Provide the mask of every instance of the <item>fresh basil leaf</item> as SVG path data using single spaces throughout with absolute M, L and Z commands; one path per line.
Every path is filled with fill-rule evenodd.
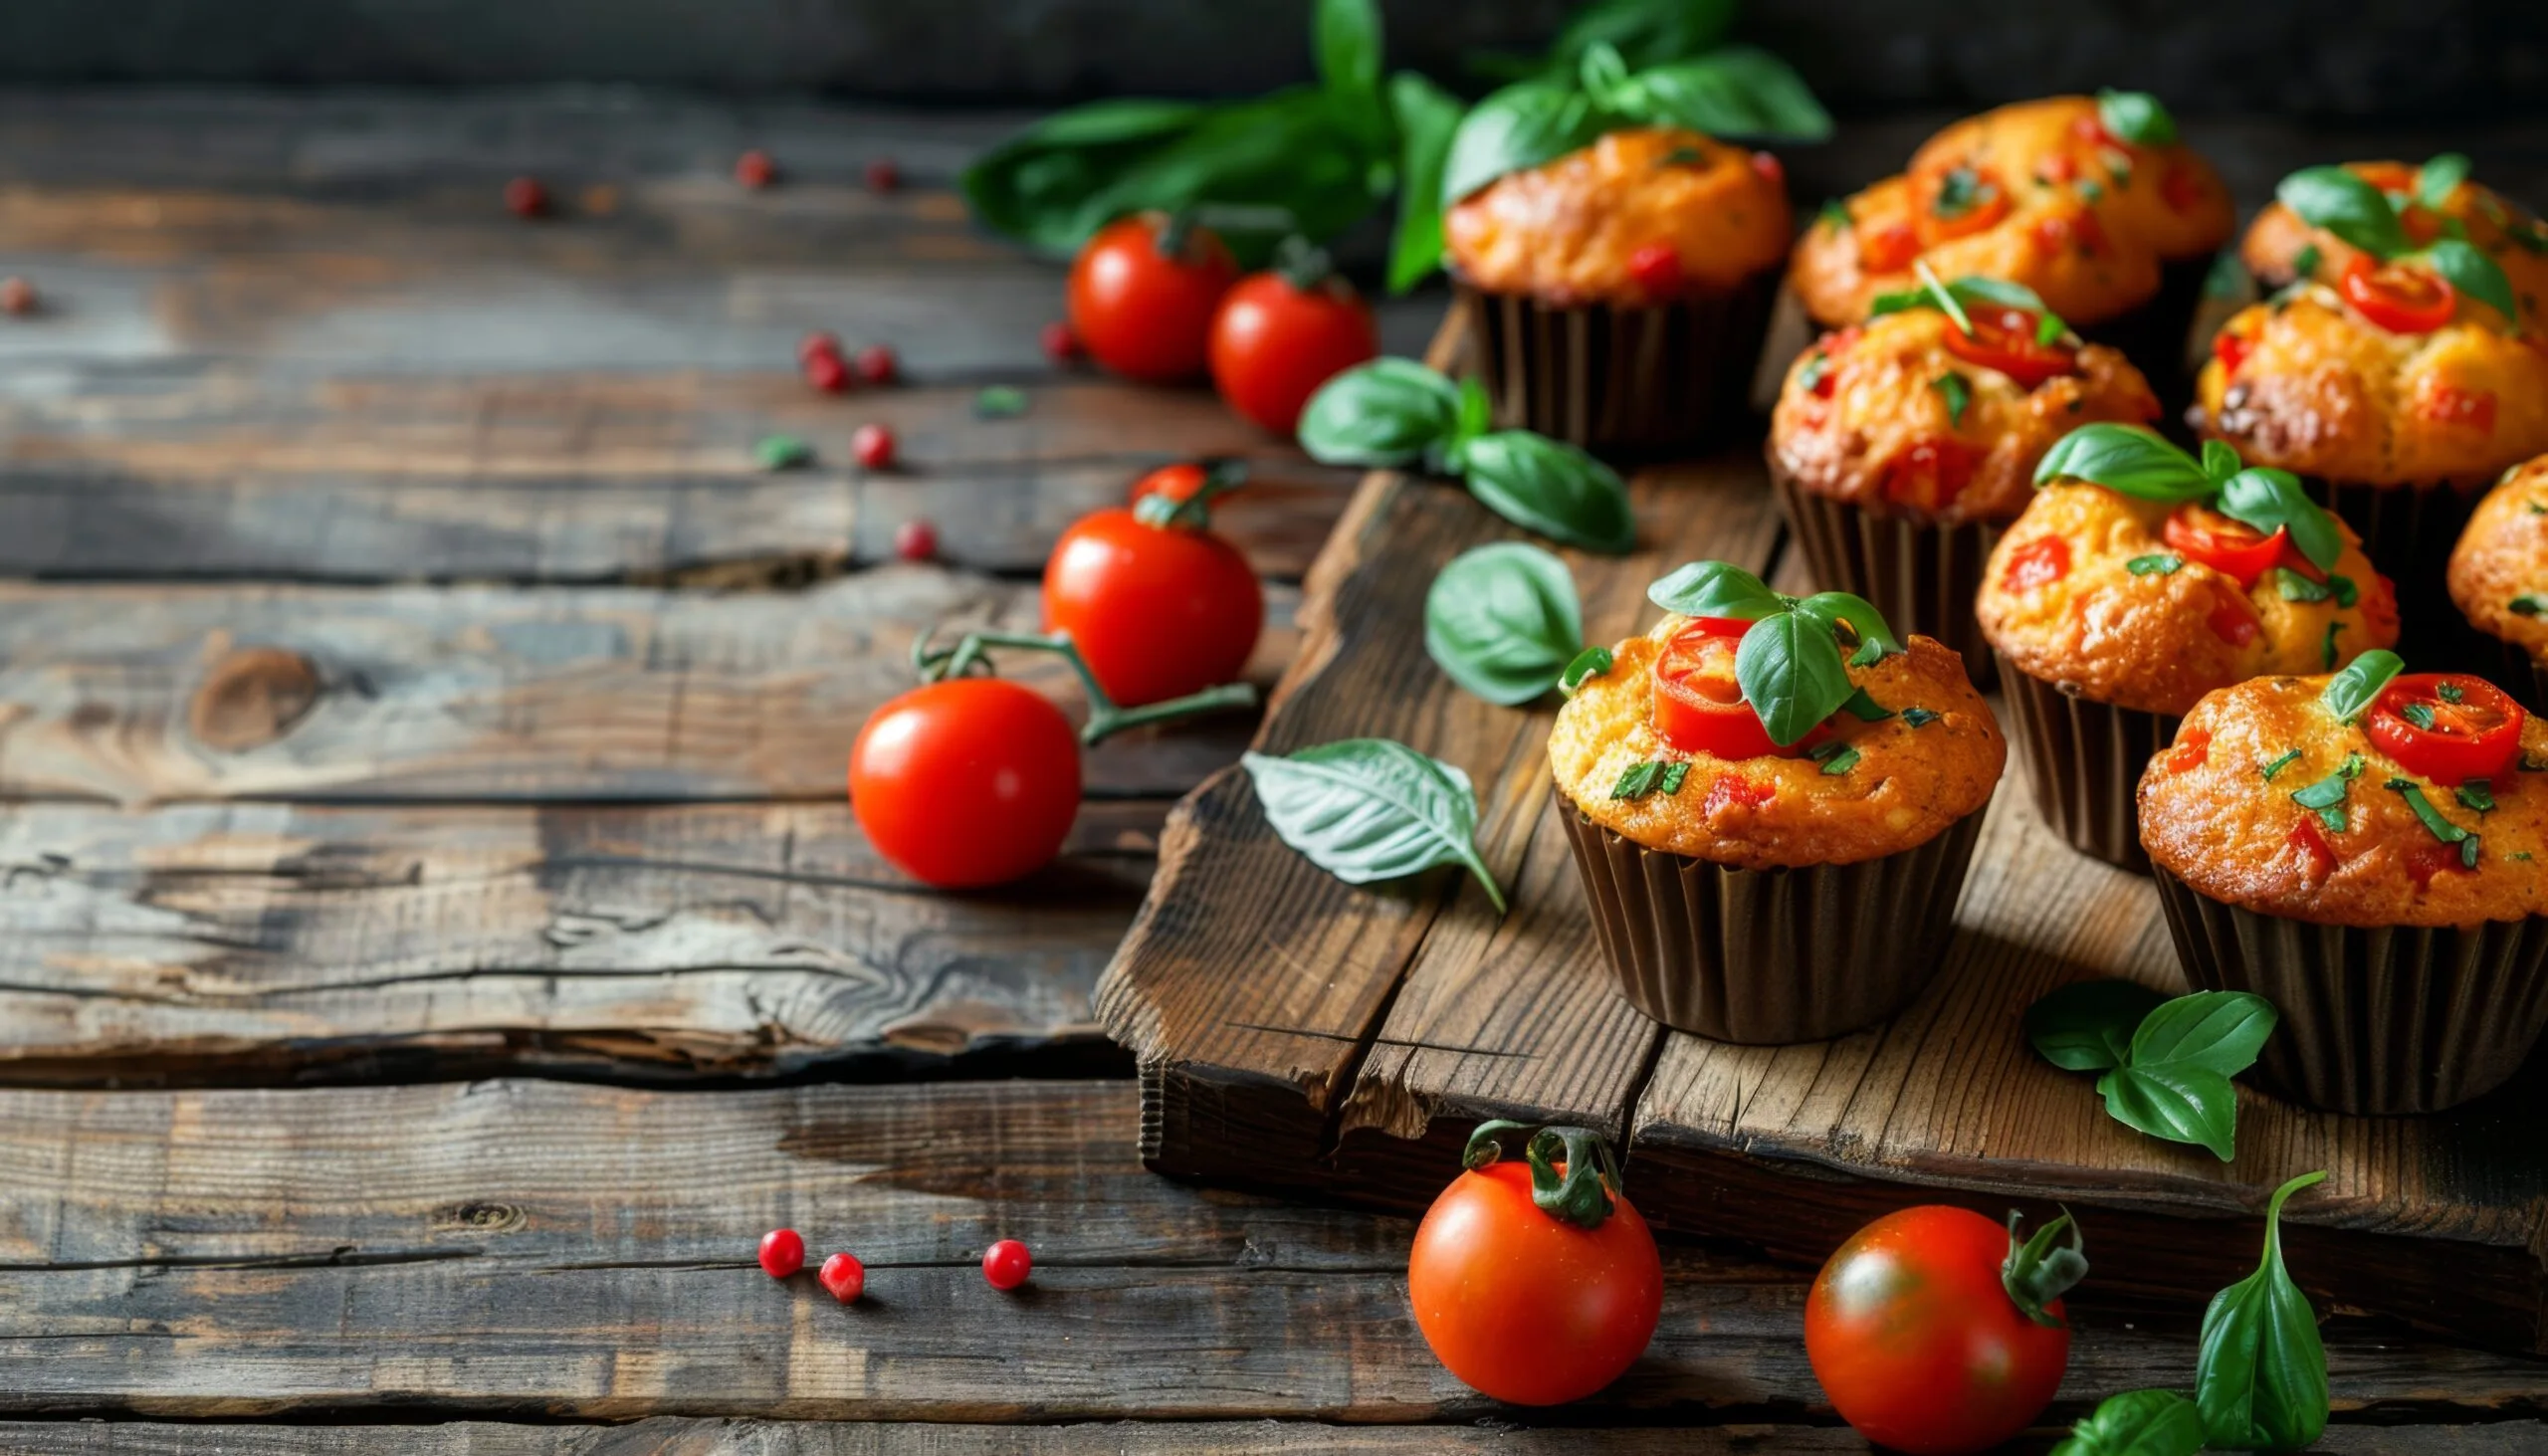
M 1635 542 L 1635 524 L 1624 483 L 1610 468 L 1579 449 L 1525 430 L 1488 433 L 1468 442 L 1464 452 L 1464 478 L 1470 493 L 1500 517 L 1558 541 L 1609 554 L 1625 553 Z
M 1546 64 L 1553 72 L 1571 78 L 1576 74 L 1586 53 L 1596 43 L 1613 47 L 1631 68 L 1640 70 L 1692 57 L 1720 45 L 1735 21 L 1736 0 L 1597 0 L 1577 10 L 1557 35 Z
M 1677 795 L 1684 783 L 1691 766 L 1687 760 L 1676 760 L 1666 766 L 1657 783 L 1657 791 L 1666 796 Z
M 2146 93 L 2109 90 L 2100 91 L 2097 99 L 2100 120 L 2105 130 L 2115 138 L 2136 145 L 2159 147 L 2173 144 L 2179 135 L 2172 115 L 2156 98 Z
M 2245 992 L 2202 991 L 2168 1000 L 2142 1020 L 2132 1039 L 2129 1064 L 2144 1069 L 2162 1065 L 2198 1067 L 2231 1078 L 2253 1064 L 2262 1046 L 2278 1022 L 2278 1011 L 2263 997 Z
M 1843 703 L 1842 710 L 1862 722 L 1880 722 L 1893 718 L 1894 714 L 1879 703 L 1861 686 L 1855 690 L 1850 698 Z M 2482 786 L 2482 781 L 2473 781 Z
M 1951 370 L 1931 382 L 1942 395 L 1950 416 L 1950 429 L 1959 428 L 1972 400 L 1972 388 L 1961 374 Z
M 2471 778 L 2464 781 L 2454 789 L 2454 799 L 2462 806 L 2480 814 L 2491 813 L 2497 806 L 2492 796 L 2490 780 L 2482 778 Z
M 1459 403 L 1451 448 L 1464 452 L 1467 443 L 1488 432 L 1493 422 L 1493 404 L 1484 382 L 1473 374 L 1462 378 L 1459 383 Z
M 1315 0 L 1313 19 L 1313 43 L 1322 84 L 1332 93 L 1363 100 L 1376 106 L 1382 52 L 1381 19 L 1375 0 Z
M 2218 439 L 2207 438 L 2202 444 L 2199 464 L 2203 472 L 2216 486 L 2224 485 L 2243 468 L 2243 463 L 2234 448 Z
M 1832 135 L 1832 119 L 1789 64 L 1762 49 L 1731 45 L 1688 60 L 1638 71 L 1634 79 L 1645 103 L 1639 120 L 1682 126 L 1716 136 L 1821 141 Z
M 1752 706 L 1772 740 L 1783 747 L 1796 742 L 1838 709 L 1854 691 L 1825 620 L 1798 610 L 1777 613 L 1760 619 L 1744 634 L 1737 652 L 1736 675 L 1746 701 Z
M 1384 356 L 1340 373 L 1321 387 L 1305 406 L 1297 433 L 1300 445 L 1314 458 L 1326 464 L 1386 467 L 1414 464 L 1457 429 L 1461 391 L 1445 376 L 1411 360 Z
M 2342 166 L 2324 165 L 2301 169 L 2285 177 L 2276 188 L 2276 198 L 2309 225 L 2328 230 L 2347 243 L 2385 260 L 2408 250 L 2412 246 L 2395 211 L 2377 186 Z
M 2409 779 L 2392 777 L 2383 786 L 2402 794 L 2421 822 L 2438 841 L 2446 844 L 2458 844 L 2471 838 L 2471 832 L 2447 819 L 2429 799 L 2421 786 Z
M 2278 566 L 2272 569 L 2278 595 L 2285 601 L 2315 603 L 2330 600 L 2335 594 L 2331 585 L 2318 582 L 2290 568 Z
M 1647 760 L 1635 763 L 1625 769 L 1610 791 L 1609 797 L 1614 800 L 1631 800 L 1642 797 L 1654 790 L 1666 766 L 1662 761 Z
M 1385 280 L 1390 294 L 1404 294 L 1436 269 L 1442 256 L 1441 205 L 1442 177 L 1451 140 L 1465 109 L 1461 102 L 1419 74 L 1405 70 L 1391 76 L 1388 97 L 1399 142 L 1398 173 L 1398 211 Z
M 2071 1071 L 2101 1071 L 2125 1063 L 2136 1028 L 2167 999 L 2162 993 L 2128 979 L 2106 979 L 2069 983 L 2035 1000 L 2025 1011 L 2022 1024 L 2028 1043 L 2052 1065 Z
M 1507 907 L 1504 897 L 1474 845 L 1478 809 L 1470 780 L 1462 770 L 1388 738 L 1351 738 L 1305 748 L 1285 756 L 1250 751 L 1242 755 L 1269 824 L 1284 842 L 1335 877 L 1355 885 L 1395 878 L 1446 864 L 1464 865 L 1479 879 L 1499 914 Z
M 2153 575 L 2172 575 L 2185 565 L 2183 557 L 2173 553 L 2154 553 L 2131 558 L 2125 563 L 2127 572 L 2134 576 Z
M 2230 477 L 2222 489 L 2218 509 L 2269 536 L 2276 528 L 2288 529 L 2291 542 L 2309 562 L 2322 570 L 2332 569 L 2341 555 L 2344 541 L 2332 517 L 2305 494 L 2296 476 L 2284 471 L 2249 467 Z
M 2199 1407 L 2192 1399 L 2171 1390 L 2143 1389 L 2107 1397 L 2090 1415 L 2076 1424 L 2069 1436 L 2052 1451 L 2051 1456 L 2195 1456 L 2205 1444 Z
M 2046 452 L 2033 477 L 2038 486 L 2063 478 L 2086 481 L 2136 499 L 2174 503 L 2202 499 L 2216 487 L 2197 460 L 2146 427 L 2097 422 L 2071 431 Z
M 2233 1084 L 2224 1074 L 2194 1065 L 2165 1063 L 2149 1067 L 2126 1065 L 2107 1070 L 2096 1084 L 2110 1115 L 2130 1128 L 2163 1140 L 2205 1146 L 2225 1163 L 2233 1158 L 2236 1103 Z
M 2438 211 L 2443 208 L 2456 188 L 2467 176 L 2471 168 L 2470 159 L 2463 153 L 2445 152 L 2432 157 L 2419 169 L 2416 187 L 2417 200 L 2427 208 Z
M 1899 654 L 1907 650 L 1876 607 L 1861 596 L 1843 592 L 1818 592 L 1796 603 L 1794 611 L 1822 624 L 1827 629 L 1845 625 L 1860 643 L 1873 645 L 1880 649 L 1879 656 Z
M 1510 707 L 1536 700 L 1557 684 L 1568 665 L 1583 649 L 1580 603 L 1572 576 L 1563 560 L 1536 545 L 1507 541 L 1478 546 L 1456 557 L 1437 574 L 1426 596 L 1424 620 L 1427 655 L 1461 688 L 1491 703 Z
M 1563 695 L 1572 698 L 1590 678 L 1607 674 L 1614 665 L 1614 654 L 1610 648 L 1603 646 L 1586 647 L 1562 672 L 1558 686 Z
M 2520 322 L 2519 301 L 2509 280 L 2496 260 L 2463 239 L 2443 237 L 2427 247 L 2420 256 L 2424 262 L 2461 294 L 2492 307 L 2509 321 Z
M 2537 617 L 2548 613 L 2548 595 L 2530 594 L 2525 593 L 2514 597 L 2507 604 L 2507 609 L 2514 615 L 2526 617 Z
M 1862 755 L 1857 747 L 1834 740 L 1817 746 L 1808 756 L 1821 765 L 1820 772 L 1827 776 L 1843 775 L 1856 765 Z
M 2024 285 L 2006 280 L 1979 276 L 1969 276 L 1950 281 L 1946 287 L 1950 293 L 1963 300 L 1990 303 L 2036 312 L 2045 312 L 2046 307 L 2039 294 Z
M 1916 729 L 1938 720 L 1942 715 L 1925 708 L 1914 706 L 1903 710 L 1901 716 L 1907 725 Z
M 1029 407 L 1029 401 L 1024 391 L 1013 386 L 991 385 L 982 388 L 976 393 L 973 410 L 976 417 L 984 420 L 1010 418 L 1024 415 Z
M 2319 703 L 2341 723 L 2352 724 L 2404 668 L 2403 660 L 2395 653 L 2385 649 L 2372 649 L 2360 655 L 2342 671 L 2334 675 L 2320 696 Z
M 1685 564 L 1649 585 L 1647 600 L 1667 612 L 1694 617 L 1714 617 L 1757 620 L 1788 610 L 1791 601 L 1773 590 L 1751 572 L 1722 560 L 1703 560 Z
M 2264 781 L 2269 782 L 2283 769 L 2303 756 L 2302 749 L 2291 747 L 2271 760 L 2259 766 L 2260 775 Z
M 1445 209 L 1508 173 L 1540 165 L 1592 143 L 1612 124 L 1588 96 L 1569 83 L 1531 80 L 1501 89 L 1478 102 L 1462 118 L 1452 137 L 1442 176 L 1440 202 Z
M 2201 1331 L 2195 1390 L 2206 1440 L 2210 1446 L 2233 1450 L 2295 1450 L 2309 1446 L 2324 1432 L 2330 1408 L 2326 1359 L 2313 1308 L 2285 1271 L 2280 1251 L 2279 1221 L 2285 1202 L 2296 1191 L 2325 1179 L 2325 1171 L 2316 1171 L 2293 1178 L 2276 1189 L 2268 1204 L 2262 1255 L 2256 1272 L 2218 1293 L 2207 1309 Z

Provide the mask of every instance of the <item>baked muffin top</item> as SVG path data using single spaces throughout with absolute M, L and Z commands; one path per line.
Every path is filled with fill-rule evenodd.
M 2083 343 L 2055 318 L 2045 327 L 2040 304 L 2020 290 L 1995 300 L 1968 280 L 1947 287 L 1972 327 L 1969 331 L 1939 307 L 1907 307 L 1822 336 L 1790 368 L 1774 412 L 1768 446 L 1771 461 L 1802 489 L 1880 511 L 1951 522 L 2013 520 L 2032 496 L 2032 474 L 2043 453 L 2069 429 L 2088 421 L 2148 422 L 2158 417 L 2159 403 L 2142 374 L 2115 349 Z
M 1862 320 L 1877 296 L 1909 287 L 1913 262 L 1924 260 L 1943 277 L 1985 276 L 2023 283 L 2072 323 L 2099 323 L 2141 305 L 2158 292 L 2163 263 L 2210 254 L 2230 238 L 2234 205 L 2211 165 L 2175 138 L 2174 122 L 2146 97 L 2110 95 L 2106 98 L 2065 97 L 2009 105 L 1951 124 L 1917 149 L 1906 172 L 1879 182 L 1826 210 L 1793 250 L 1790 280 L 1810 316 L 1829 326 Z
M 2548 666 L 2548 455 L 2512 469 L 2477 505 L 2448 561 L 2447 584 L 2452 599 L 2471 624 L 2487 634 L 2525 649 L 2534 661 Z
M 2398 631 L 2394 586 L 2373 567 L 2346 523 L 2308 502 L 2287 474 L 2243 470 L 2223 446 L 2208 467 L 2134 426 L 2096 425 L 2073 433 L 2043 459 L 2037 475 L 2046 482 L 1993 551 L 1976 605 L 1980 628 L 1996 650 L 2029 678 L 2070 687 L 2095 703 L 2168 716 L 2184 715 L 2207 692 L 2259 675 L 2332 671 L 2369 649 L 2394 645 Z M 2255 522 L 2292 521 L 2267 532 Z
M 2496 262 L 2522 304 L 2526 328 L 2543 322 L 2540 310 L 2548 305 L 2548 229 L 2527 208 L 2467 178 L 2467 158 L 2446 153 L 2418 166 L 2396 161 L 2348 162 L 2341 169 L 2369 182 L 2392 207 L 2405 242 L 2419 246 L 2457 234 Z M 2304 221 L 2289 203 L 2277 199 L 2258 214 L 2240 243 L 2240 261 L 2265 289 L 2278 290 L 2305 279 L 2339 286 L 2351 261 L 2363 252 L 2334 230 Z
M 1845 598 L 1850 622 L 1870 625 L 1869 637 L 1846 660 L 1831 628 L 1811 625 L 1800 635 L 1810 652 L 1826 650 L 1850 699 L 1816 716 L 1812 729 L 1783 748 L 1767 736 L 1760 695 L 1746 695 L 1735 667 L 1753 633 L 1779 635 L 1774 624 L 1671 613 L 1648 632 L 1615 645 L 1608 669 L 1586 679 L 1558 715 L 1547 747 L 1557 788 L 1589 819 L 1647 848 L 1747 869 L 1856 863 L 1917 847 L 1986 804 L 2006 764 L 2006 740 L 1955 652 L 1927 636 L 1896 644 L 1866 602 Z M 1755 578 L 1741 576 L 1760 597 L 1771 597 Z M 1826 605 L 1837 593 L 1805 601 Z
M 2210 693 L 2185 718 L 2174 745 L 2153 757 L 2138 786 L 2142 843 L 2155 864 L 2214 900 L 2286 919 L 2345 926 L 2468 926 L 2548 913 L 2548 728 L 2482 680 L 2452 673 L 2388 677 L 2398 660 L 2382 652 L 2340 675 L 2348 688 L 2330 697 L 2330 675 L 2261 677 Z
M 1446 207 L 1442 222 L 1446 259 L 1454 275 L 1485 292 L 1531 295 L 1558 307 L 1599 302 L 1635 307 L 1695 292 L 1726 292 L 1779 264 L 1792 233 L 1792 213 L 1777 160 L 1681 128 L 1648 126 L 1614 130 L 1546 164 L 1505 174 Z

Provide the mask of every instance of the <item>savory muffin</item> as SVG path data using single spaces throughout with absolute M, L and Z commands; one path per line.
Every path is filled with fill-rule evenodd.
M 2536 712 L 2548 710 L 2548 455 L 2510 470 L 2478 504 L 2449 558 L 2446 581 L 2449 595 L 2473 633 L 2494 650 L 2504 665 L 2499 682 Z
M 1582 680 L 1550 732 L 1549 761 L 1601 941 L 1630 1000 L 1659 1021 L 1720 1039 L 1749 1042 L 1810 1041 L 1861 1026 L 1907 1003 L 1934 972 L 1987 802 L 2005 765 L 2006 740 L 1951 650 L 1924 636 L 1901 642 L 1862 603 L 1777 597 L 1748 573 L 1715 562 L 1693 564 L 1658 583 L 1652 595 L 1672 613 L 1647 634 L 1616 644 L 1602 670 Z M 1787 669 L 1737 667 L 1746 636 L 1797 613 L 1805 632 L 1776 636 Z M 1809 665 L 1788 657 L 1793 642 L 1828 660 Z M 1714 603 L 1707 615 L 1672 609 Z
M 1865 596 L 1904 630 L 1932 633 L 1960 653 L 1987 687 L 1988 656 L 1971 608 L 1993 538 L 2031 499 L 2034 467 L 2056 440 L 2078 424 L 2096 421 L 2148 423 L 2160 406 L 2141 373 L 2116 350 L 2083 342 L 2026 291 L 1994 281 L 1962 280 L 1919 291 L 1916 302 L 1820 337 L 1789 370 L 1773 416 L 1768 452 L 1773 483 L 1818 585 Z
M 2220 451 L 2208 467 L 2139 427 L 2099 425 L 2073 432 L 2037 468 L 2046 485 L 1998 540 L 1976 606 L 1981 631 L 1995 652 L 2040 813 L 2079 850 L 2128 869 L 2146 868 L 2132 823 L 2131 779 L 2203 694 L 2261 674 L 2329 671 L 2397 639 L 2394 586 L 2373 567 L 2350 528 L 2303 499 L 2288 476 L 2244 470 Z M 2261 529 L 2279 512 L 2292 522 Z
M 1478 345 L 1479 369 L 1504 424 L 1527 427 L 1592 448 L 1652 448 L 1689 442 L 1739 418 L 1793 220 L 1777 159 L 1676 127 L 1636 126 L 1614 130 L 1541 165 L 1503 173 L 1459 196 L 1448 195 L 1464 178 L 1447 178 L 1442 225 L 1446 261 Z
M 2548 1021 L 2548 729 L 2487 681 L 2464 674 L 2403 674 L 2396 655 L 2378 651 L 2340 675 L 2263 676 L 2209 694 L 2185 717 L 2172 744 L 2149 761 L 2138 788 L 2143 837 L 2188 976 L 2201 988 L 2251 990 L 2276 1004 L 2282 1029 L 2266 1052 L 2267 1071 L 2311 1104 L 2345 1112 L 2429 1112 L 2480 1095 L 2516 1070 Z

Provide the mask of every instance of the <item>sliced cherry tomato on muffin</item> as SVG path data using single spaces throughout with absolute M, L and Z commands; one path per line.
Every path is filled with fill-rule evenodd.
M 1965 163 L 1914 176 L 1912 188 L 1921 219 L 1921 231 L 1933 241 L 1951 240 L 1986 231 L 2007 217 L 2013 205 L 2008 188 L 1991 169 Z
M 2052 378 L 2078 372 L 2076 352 L 2059 341 L 2043 342 L 2039 336 L 2043 315 L 2020 308 L 1966 305 L 1974 328 L 1970 334 L 1950 323 L 1942 335 L 1948 351 L 1968 361 L 2003 373 L 2027 391 Z
M 1917 441 L 1888 464 L 1880 489 L 1890 503 L 1930 513 L 1944 512 L 1972 482 L 1985 452 L 1954 439 L 1934 438 Z
M 1652 673 L 1654 690 L 1650 727 L 1673 749 L 1735 760 L 1767 756 L 1799 756 L 1830 735 L 1828 728 L 1820 725 L 1784 749 L 1773 740 L 1755 709 L 1745 701 L 1735 671 L 1741 637 L 1753 624 L 1739 619 L 1699 618 L 1676 633 L 1656 660 Z
M 2526 712 L 2508 696 L 2487 681 L 2467 675 L 2424 673 L 2398 676 L 2385 688 L 2364 718 L 2363 727 L 2374 745 L 2412 773 L 2453 788 L 2471 779 L 2495 780 L 2516 769 Z
M 2058 535 L 2045 535 L 2012 551 L 2002 582 L 2006 589 L 2013 592 L 2029 591 L 2058 581 L 2067 576 L 2071 566 L 2071 554 L 2067 541 Z
M 2289 544 L 2288 530 L 2278 528 L 2268 536 L 2246 523 L 2203 505 L 2190 503 L 2177 507 L 2163 523 L 2163 539 L 2171 549 L 2230 576 L 2244 590 L 2287 557 Z
M 2341 278 L 2341 290 L 2348 303 L 2369 321 L 2387 330 L 2400 333 L 2432 332 L 2448 324 L 2456 313 L 2456 289 L 2439 275 L 2413 265 L 2380 263 L 2367 254 L 2357 254 L 2346 266 Z
M 1897 220 L 1873 226 L 1862 226 L 1857 229 L 1857 241 L 1861 268 L 1868 273 L 1887 274 L 1908 269 L 1920 252 L 1920 243 L 1917 233 L 1908 223 Z
M 2489 434 L 2494 430 L 2498 411 L 2497 395 L 2491 390 L 2469 389 L 2446 384 L 2436 386 L 2421 394 L 2417 401 L 2416 411 L 2421 417 L 2447 425 L 2471 429 L 2482 434 Z

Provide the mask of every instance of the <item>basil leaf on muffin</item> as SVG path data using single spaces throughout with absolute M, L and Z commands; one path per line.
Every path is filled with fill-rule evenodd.
M 2173 116 L 2156 98 L 2147 93 L 2107 89 L 2099 92 L 2097 100 L 2100 121 L 2108 133 L 2118 140 L 2133 144 L 2156 147 L 2174 144 L 2178 135 Z
M 2079 427 L 2058 441 L 2039 464 L 2034 477 L 2038 486 L 2059 479 L 2082 480 L 2136 499 L 2175 504 L 2202 503 L 2267 536 L 2281 529 L 2307 562 L 2325 572 L 2343 554 L 2343 538 L 2332 517 L 2307 497 L 2296 476 L 2284 471 L 2244 466 L 2232 448 L 2218 440 L 2207 440 L 2200 460 L 2144 426 L 2100 422 Z
M 1607 646 L 1593 646 L 1586 648 L 1566 666 L 1557 684 L 1563 696 L 1572 698 L 1589 679 L 1609 673 L 1614 664 L 1614 653 Z
M 2488 305 L 2517 325 L 2521 316 L 2518 295 L 2499 263 L 2464 238 L 2445 234 L 2419 248 L 2400 217 L 2400 205 L 2367 178 L 2344 166 L 2320 165 L 2293 172 L 2277 185 L 2276 198 L 2308 225 L 2326 230 L 2381 263 L 2409 263 L 2423 266 L 2458 292 Z M 2468 174 L 2466 157 L 2447 153 L 2433 159 L 2419 176 L 2418 195 L 2427 207 L 2439 207 Z M 2425 195 L 2429 181 L 2442 183 L 2431 198 Z
M 1866 699 L 1876 718 L 1852 707 L 1865 693 L 1848 679 L 1847 665 L 1864 666 L 1906 649 L 1872 603 L 1846 592 L 1822 592 L 1801 599 L 1776 592 L 1750 572 L 1722 560 L 1688 563 L 1649 585 L 1648 599 L 1665 610 L 1684 616 L 1742 619 L 1757 624 L 1744 634 L 1736 658 L 1736 682 L 1774 742 L 1783 747 L 1796 743 L 1834 713 L 1850 707 L 1864 721 L 1879 721 L 1891 713 Z M 1846 647 L 1852 652 L 1845 665 L 1836 649 Z
M 2015 282 L 1979 276 L 1965 276 L 1950 282 L 1942 280 L 1923 259 L 1914 263 L 1914 272 L 1920 283 L 1918 288 L 1878 294 L 1869 302 L 1869 318 L 1919 309 L 1935 309 L 1944 312 L 1968 338 L 1974 335 L 1974 326 L 1965 304 L 1989 304 L 2038 313 L 2035 340 L 2047 346 L 2068 334 L 2069 327 L 2033 290 Z
M 2374 649 L 2364 653 L 2331 680 L 2320 694 L 2320 704 L 2340 722 L 2350 725 L 2378 698 L 2380 694 L 2404 669 L 2403 659 L 2387 649 Z
M 1518 706 L 1539 698 L 1559 682 L 1569 663 L 1583 652 L 1580 600 L 1566 563 L 1544 549 L 1524 542 L 1504 541 L 1476 547 L 1454 558 L 1437 575 L 1427 593 L 1424 616 L 1426 652 L 1457 685 L 1474 695 L 1501 706 Z
M 2426 208 L 2439 211 L 2443 208 L 2460 183 L 2466 179 L 2471 169 L 2471 160 L 2464 153 L 2447 152 L 2438 154 L 2424 163 L 2417 173 L 2416 198 Z
M 2264 1246 L 2255 1272 L 2217 1294 L 2206 1311 L 2201 1330 L 2195 1396 L 2208 1446 L 2235 1450 L 2297 1450 L 2312 1444 L 2324 1432 L 2330 1408 L 2326 1358 L 2313 1308 L 2283 1267 L 2278 1226 L 2284 1204 L 2293 1193 L 2325 1179 L 2323 1169 L 2294 1177 L 2276 1189 L 2267 1205 Z
M 1250 751 L 1242 757 L 1269 825 L 1283 841 L 1317 866 L 1347 883 L 1358 884 L 1401 877 L 1446 864 L 1464 865 L 1479 881 L 1499 914 L 1506 910 L 1506 898 L 1474 845 L 1478 805 L 1466 772 L 1389 738 L 1353 738 L 1311 746 L 1283 756 Z

